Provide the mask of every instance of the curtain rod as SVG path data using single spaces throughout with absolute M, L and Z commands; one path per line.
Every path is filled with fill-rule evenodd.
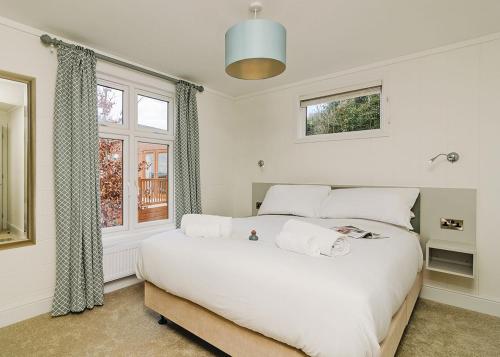
M 175 83 L 181 82 L 180 80 L 154 71 L 119 60 L 115 58 L 111 57 L 95 52 L 95 55 L 97 59 L 112 63 L 140 72 L 156 77 Z M 59 39 L 50 37 L 47 33 L 40 36 L 40 41 L 46 45 L 55 45 L 53 46 L 62 45 L 69 45 L 69 44 Z M 205 91 L 203 86 L 193 84 L 185 81 L 190 84 L 200 92 Z

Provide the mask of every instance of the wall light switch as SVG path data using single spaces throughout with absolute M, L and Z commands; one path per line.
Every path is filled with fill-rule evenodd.
M 463 231 L 463 221 L 462 219 L 442 218 L 440 220 L 440 228 L 442 229 L 446 229 Z

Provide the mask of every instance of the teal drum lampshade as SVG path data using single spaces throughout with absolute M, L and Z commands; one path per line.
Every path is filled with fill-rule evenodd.
M 262 19 L 251 19 L 232 26 L 225 34 L 225 63 L 226 73 L 235 78 L 250 80 L 255 80 L 268 78 L 276 76 L 282 73 L 286 67 L 286 30 L 284 26 L 274 21 Z

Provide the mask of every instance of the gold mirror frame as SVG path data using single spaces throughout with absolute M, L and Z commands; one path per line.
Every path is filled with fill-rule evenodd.
M 0 78 L 27 84 L 27 108 L 27 112 L 29 116 L 27 123 L 27 135 L 28 141 L 26 146 L 27 164 L 27 173 L 26 177 L 27 181 L 27 215 L 26 240 L 6 242 L 0 244 L 0 250 L 7 249 L 36 244 L 35 209 L 35 153 L 35 126 L 36 104 L 35 100 L 36 96 L 36 79 L 32 77 L 10 72 L 0 70 Z

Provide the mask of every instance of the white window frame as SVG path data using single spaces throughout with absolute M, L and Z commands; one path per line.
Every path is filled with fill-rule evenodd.
M 103 240 L 111 242 L 119 242 L 122 236 L 142 238 L 149 233 L 167 230 L 175 228 L 174 193 L 173 151 L 174 147 L 174 92 L 150 86 L 98 72 L 97 84 L 119 89 L 124 91 L 123 116 L 123 125 L 117 124 L 99 123 L 99 137 L 124 139 L 124 146 L 123 159 L 124 163 L 123 194 L 123 225 L 114 227 L 102 228 Z M 137 198 L 138 192 L 138 177 L 137 172 L 138 156 L 136 151 L 138 141 L 168 145 L 168 219 L 139 223 L 138 218 Z M 138 125 L 137 108 L 137 94 L 144 95 L 169 102 L 168 115 L 168 132 L 160 129 L 148 129 Z
M 151 128 L 139 125 L 137 115 L 134 121 L 134 126 L 135 130 L 145 133 L 151 133 L 157 135 L 165 136 L 173 140 L 174 135 L 173 124 L 173 102 L 174 104 L 173 96 L 166 93 L 159 94 L 158 92 L 150 88 L 138 86 L 134 88 L 133 110 L 136 115 L 138 114 L 137 100 L 137 96 L 139 95 L 167 102 L 168 104 L 167 130 L 163 130 L 158 128 Z
M 383 82 L 379 80 L 350 86 L 341 87 L 325 91 L 312 93 L 296 97 L 295 101 L 297 116 L 297 130 L 296 143 L 306 143 L 328 141 L 362 139 L 380 137 L 385 137 L 389 136 L 389 127 L 390 123 L 387 118 L 386 112 L 388 99 L 385 94 Z M 356 131 L 346 132 L 312 135 L 306 136 L 306 122 L 307 118 L 306 108 L 302 108 L 300 104 L 301 101 L 336 95 L 348 92 L 356 91 L 381 86 L 380 103 L 380 128 L 376 129 Z

